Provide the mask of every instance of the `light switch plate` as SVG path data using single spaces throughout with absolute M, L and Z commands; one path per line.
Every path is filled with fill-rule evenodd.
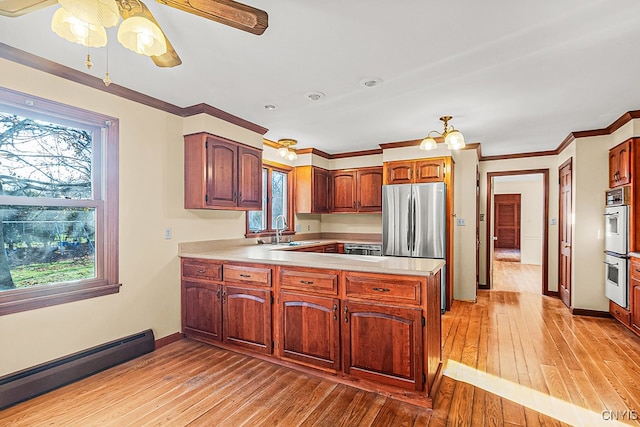
M 557 220 L 555 219 L 557 218 L 551 218 L 550 223 L 552 225 L 556 225 Z
M 464 218 L 458 218 L 456 219 L 457 223 L 457 226 L 466 226 L 466 223 Z
M 165 229 L 164 237 L 167 241 L 168 240 L 172 239 L 172 228 L 169 227 Z

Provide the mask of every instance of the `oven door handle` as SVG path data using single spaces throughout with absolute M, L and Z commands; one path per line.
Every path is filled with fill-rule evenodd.
M 612 263 L 605 261 L 602 262 L 611 267 L 616 267 L 619 265 L 616 263 Z
M 604 213 L 603 216 L 619 216 L 619 213 Z

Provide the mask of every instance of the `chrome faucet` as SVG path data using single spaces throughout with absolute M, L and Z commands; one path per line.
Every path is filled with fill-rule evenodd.
M 279 215 L 275 218 L 276 236 L 276 244 L 277 244 L 281 243 L 283 231 L 287 229 L 287 224 L 286 219 L 284 215 Z M 278 222 L 281 218 L 282 222 L 282 228 L 278 228 Z

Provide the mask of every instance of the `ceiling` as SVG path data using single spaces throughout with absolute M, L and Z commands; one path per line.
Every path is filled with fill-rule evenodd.
M 206 103 L 269 129 L 266 139 L 295 138 L 300 148 L 314 147 L 329 153 L 376 149 L 378 144 L 423 138 L 429 130 L 442 130 L 440 115 L 454 115 L 451 123 L 465 135 L 466 142 L 481 142 L 483 155 L 498 155 L 555 149 L 570 132 L 604 128 L 627 111 L 640 109 L 640 20 L 640 3 L 636 0 L 565 0 L 561 1 L 477 0 L 430 1 L 418 0 L 334 0 L 312 1 L 284 0 L 244 0 L 248 4 L 269 12 L 269 29 L 260 37 L 147 0 L 147 5 L 184 62 L 174 69 L 157 69 L 150 60 L 125 49 L 117 43 L 114 28 L 109 33 L 109 66 L 112 82 L 182 107 Z M 84 68 L 86 49 L 56 36 L 49 27 L 56 5 L 18 18 L 0 17 L 0 42 L 101 78 L 105 73 L 106 48 L 92 49 L 93 69 Z M 383 84 L 369 89 L 360 83 L 367 78 L 382 78 Z M 323 92 L 326 97 L 313 102 L 304 95 L 311 90 Z M 263 108 L 268 103 L 276 106 L 275 111 Z

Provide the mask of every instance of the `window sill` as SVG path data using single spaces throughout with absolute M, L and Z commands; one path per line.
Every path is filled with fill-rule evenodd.
M 96 297 L 111 294 L 118 293 L 120 288 L 121 284 L 108 284 L 104 281 L 100 280 L 95 281 L 55 285 L 43 285 L 30 288 L 5 291 L 0 293 L 0 316 L 25 311 Z
M 252 233 L 250 232 L 245 234 L 246 239 L 247 238 L 251 238 L 270 237 L 275 237 L 276 233 L 275 231 L 262 231 L 264 232 Z M 285 231 L 281 234 L 284 236 L 292 236 L 296 234 L 296 232 L 295 231 L 287 230 L 289 231 Z

